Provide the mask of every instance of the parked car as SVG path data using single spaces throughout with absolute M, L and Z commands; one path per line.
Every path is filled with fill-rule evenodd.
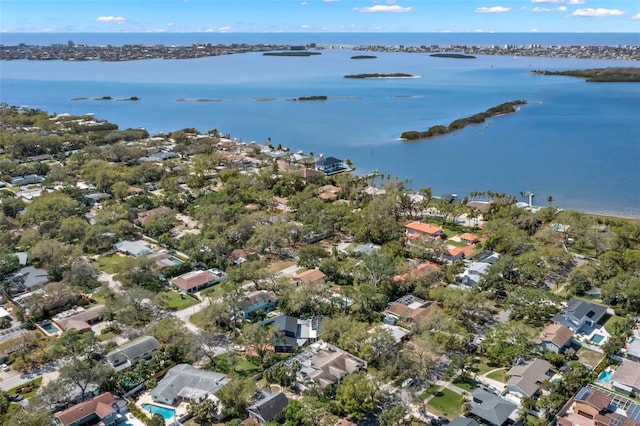
M 17 402 L 21 401 L 24 399 L 22 395 L 18 394 L 10 394 L 8 397 L 10 401 Z
M 1 369 L 6 372 L 10 371 L 10 367 L 6 364 L 4 364 L 4 363 L 0 365 L 0 369 Z

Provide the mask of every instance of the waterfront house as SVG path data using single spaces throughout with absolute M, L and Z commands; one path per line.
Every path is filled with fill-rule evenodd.
M 607 307 L 602 305 L 597 304 L 574 298 L 568 301 L 567 306 L 563 312 L 554 317 L 554 323 L 565 325 L 576 333 L 579 333 L 583 327 L 594 327 L 603 319 L 607 312 Z
M 96 424 L 106 426 L 115 426 L 121 416 L 118 413 L 118 407 L 112 394 L 108 392 L 97 396 L 88 401 L 84 401 L 54 415 L 54 425 L 59 426 L 83 426 Z
M 541 383 L 548 380 L 552 376 L 551 364 L 545 360 L 539 358 L 530 362 L 512 367 L 508 372 L 509 379 L 506 384 L 506 388 L 508 392 L 514 394 L 519 397 L 532 397 L 539 392 Z
M 573 331 L 567 327 L 561 324 L 550 324 L 543 330 L 535 342 L 539 344 L 544 351 L 551 351 L 557 353 L 562 353 L 570 346 L 573 336 Z
M 484 422 L 482 423 L 492 426 L 500 426 L 512 423 L 517 415 L 517 405 L 502 398 L 494 394 L 481 389 L 476 389 L 472 394 L 472 399 L 470 402 L 471 414 Z
M 347 169 L 347 168 L 343 160 L 338 159 L 330 156 L 330 157 L 323 158 L 315 163 L 315 169 L 323 172 L 328 175 L 342 171 Z
M 160 380 L 154 389 L 150 393 L 154 402 L 160 403 L 172 406 L 178 405 L 182 402 L 188 402 L 199 403 L 213 396 L 218 390 L 232 380 L 221 373 L 201 370 L 187 364 L 178 364 L 169 370 L 162 380 Z
M 105 361 L 113 368 L 118 371 L 132 368 L 143 360 L 149 360 L 154 354 L 160 350 L 160 344 L 153 336 L 143 336 L 115 349 L 107 354 L 105 357 Z
M 407 239 L 414 239 L 422 236 L 426 237 L 435 238 L 443 234 L 443 230 L 441 227 L 424 223 L 420 221 L 414 221 L 405 225 L 405 231 Z
M 288 399 L 284 393 L 280 392 L 273 393 L 265 390 L 263 390 L 261 394 L 261 398 L 247 408 L 249 418 L 254 420 L 259 425 L 263 426 L 270 422 L 278 422 L 282 419 L 284 412 L 288 405 Z
M 225 272 L 215 269 L 201 270 L 192 271 L 171 279 L 170 283 L 180 291 L 188 294 L 199 291 L 221 282 L 226 276 Z

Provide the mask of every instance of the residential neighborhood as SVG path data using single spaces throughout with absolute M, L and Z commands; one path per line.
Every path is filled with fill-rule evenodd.
M 640 225 L 638 221 L 600 216 L 519 202 L 515 196 L 485 191 L 462 196 L 432 194 L 431 188 L 412 188 L 404 181 L 376 172 L 359 175 L 349 159 L 290 152 L 286 147 L 240 141 L 215 129 L 204 133 L 192 128 L 151 136 L 143 129 L 124 129 L 93 116 L 51 115 L 41 111 L 3 105 L 0 109 L 3 136 L 0 141 L 0 425 L 50 425 L 363 425 L 640 425 Z

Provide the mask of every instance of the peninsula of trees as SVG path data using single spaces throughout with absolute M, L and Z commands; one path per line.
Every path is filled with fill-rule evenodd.
M 401 138 L 404 140 L 415 140 L 424 139 L 449 133 L 463 128 L 470 124 L 478 124 L 484 122 L 486 119 L 494 116 L 512 113 L 516 111 L 515 106 L 517 105 L 526 104 L 526 100 L 514 100 L 516 101 L 507 102 L 488 109 L 484 112 L 479 113 L 463 118 L 455 120 L 447 126 L 441 125 L 435 125 L 424 131 L 406 131 L 401 134 Z
M 374 55 L 354 55 L 356 56 L 352 56 L 351 59 L 375 59 L 378 57 Z
M 374 73 L 365 73 L 363 74 L 359 74 L 345 75 L 344 78 L 362 79 L 371 78 L 414 78 L 415 76 L 411 74 L 401 73 L 390 73 L 386 74 Z
M 466 54 L 456 53 L 436 53 L 428 55 L 432 57 L 442 58 L 446 58 L 465 59 L 474 59 L 477 57 L 475 56 Z
M 608 68 L 599 68 L 579 70 L 556 71 L 540 70 L 536 70 L 532 71 L 533 74 L 548 75 L 556 75 L 578 77 L 586 79 L 586 82 L 640 82 L 640 67 L 610 67 Z

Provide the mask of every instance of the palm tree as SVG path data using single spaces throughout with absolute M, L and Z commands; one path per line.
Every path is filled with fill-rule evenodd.
M 552 205 L 554 200 L 552 196 L 550 194 L 547 198 L 547 201 L 550 207 Z

